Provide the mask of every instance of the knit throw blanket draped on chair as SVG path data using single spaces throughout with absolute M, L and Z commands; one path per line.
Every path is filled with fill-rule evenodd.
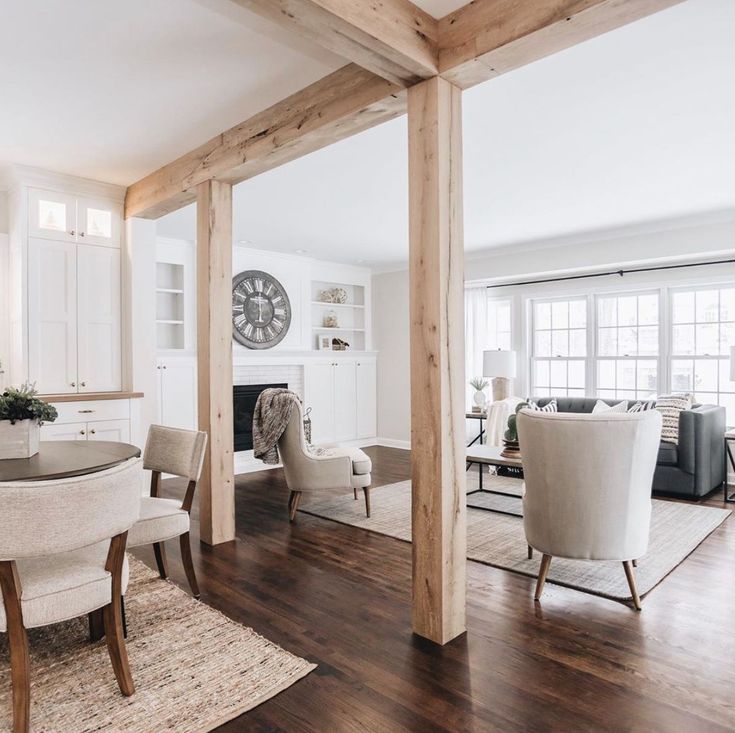
M 254 457 L 261 460 L 267 464 L 278 464 L 279 460 L 277 448 L 277 444 L 288 424 L 293 410 L 299 401 L 298 396 L 290 390 L 281 388 L 268 388 L 259 395 L 255 408 L 253 418 L 253 437 Z

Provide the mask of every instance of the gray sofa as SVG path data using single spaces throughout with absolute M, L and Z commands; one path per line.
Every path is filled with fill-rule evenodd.
M 724 407 L 713 405 L 694 405 L 692 409 L 681 413 L 679 423 L 679 444 L 661 441 L 652 488 L 655 493 L 691 498 L 699 498 L 722 486 L 725 476 L 724 434 L 726 430 Z M 591 413 L 598 398 L 578 397 L 542 397 L 533 399 L 542 407 L 552 399 L 556 399 L 558 412 L 578 412 Z M 608 404 L 612 405 L 621 400 L 603 400 Z

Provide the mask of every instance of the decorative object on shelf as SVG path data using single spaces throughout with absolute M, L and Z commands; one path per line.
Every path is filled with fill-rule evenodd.
M 329 289 L 320 291 L 318 301 L 326 303 L 347 304 L 347 294 L 346 290 L 340 287 L 334 287 Z
M 17 388 L 8 388 L 0 396 L 0 459 L 29 458 L 39 452 L 40 425 L 44 422 L 53 422 L 57 416 L 57 409 L 38 398 L 35 385 L 26 383 Z
M 472 408 L 472 412 L 485 412 L 487 403 L 487 397 L 484 391 L 490 382 L 484 377 L 474 377 L 468 384 L 476 390 L 473 397 L 474 405 Z
M 325 313 L 323 317 L 323 321 L 322 325 L 326 328 L 338 328 L 339 326 L 338 318 L 334 311 L 330 311 Z
M 510 380 L 516 377 L 516 352 L 512 351 L 504 351 L 499 350 L 483 351 L 483 376 L 492 378 L 493 401 L 499 401 L 510 397 Z
M 290 301 L 283 285 L 270 274 L 257 270 L 248 270 L 233 277 L 232 294 L 233 338 L 244 346 L 251 349 L 269 349 L 280 343 L 287 333 L 290 326 L 292 317 Z
M 312 436 L 312 421 L 310 415 L 312 411 L 312 407 L 307 407 L 304 413 L 303 421 L 304 433 L 305 439 L 307 444 L 311 444 Z
M 520 410 L 528 406 L 528 402 L 520 402 L 516 407 L 515 412 L 509 416 L 507 429 L 504 434 L 503 440 L 504 448 L 500 455 L 507 458 L 521 459 L 521 454 L 518 440 L 517 423 L 517 415 Z
M 323 351 L 332 351 L 332 338 L 330 334 L 318 334 L 317 338 L 318 340 L 318 350 Z
M 337 351 L 347 351 L 350 347 L 349 343 L 339 338 L 335 337 L 332 340 L 332 350 Z

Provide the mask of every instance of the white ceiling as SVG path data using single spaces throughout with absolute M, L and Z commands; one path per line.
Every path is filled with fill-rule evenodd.
M 731 0 L 691 0 L 666 11 L 506 75 L 464 93 L 465 214 L 466 250 L 475 251 L 510 243 L 576 234 L 610 227 L 735 206 L 735 2 Z M 397 120 L 312 154 L 236 187 L 235 236 L 260 248 L 291 252 L 303 248 L 316 257 L 382 266 L 406 260 L 407 252 L 407 175 L 405 119 Z M 186 209 L 161 221 L 160 231 L 170 236 L 193 237 L 194 212 Z

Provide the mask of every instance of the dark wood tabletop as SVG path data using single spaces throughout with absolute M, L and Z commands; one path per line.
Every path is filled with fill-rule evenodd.
M 83 475 L 105 470 L 132 458 L 140 456 L 141 452 L 138 447 L 126 443 L 102 441 L 41 441 L 39 453 L 27 459 L 10 459 L 0 460 L 0 482 L 53 480 Z

